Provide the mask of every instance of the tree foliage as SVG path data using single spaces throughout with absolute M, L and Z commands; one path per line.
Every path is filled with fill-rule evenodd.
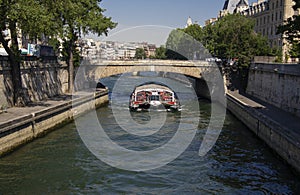
M 277 52 L 276 51 L 272 51 L 266 38 L 254 31 L 254 21 L 251 19 L 239 14 L 229 14 L 219 20 L 213 24 L 208 25 L 202 28 L 198 24 L 191 25 L 184 29 L 178 29 L 174 30 L 170 33 L 166 43 L 167 49 L 166 53 L 168 59 L 183 59 L 194 60 L 192 59 L 202 60 L 213 57 L 221 58 L 224 62 L 235 61 L 234 66 L 226 66 L 231 68 L 230 78 L 236 78 L 238 85 L 234 81 L 234 86 L 242 90 L 244 90 L 247 83 L 247 78 L 248 68 L 253 57 L 257 55 L 271 55 Z
M 154 58 L 159 59 L 166 59 L 167 55 L 166 57 L 166 48 L 163 46 L 158 47 L 160 48 L 156 48 L 155 53 L 155 54 Z
M 0 0 L 0 15 L 1 19 L 0 24 L 0 42 L 8 54 L 9 62 L 10 60 L 13 88 L 13 99 L 12 104 L 19 106 L 20 105 L 25 104 L 20 71 L 20 45 L 18 37 L 20 33 L 34 41 L 39 40 L 43 37 L 49 37 L 54 46 L 58 48 L 58 39 L 62 39 L 64 42 L 67 62 L 69 66 L 69 91 L 73 91 L 73 76 L 74 68 L 73 61 L 78 60 L 73 57 L 78 52 L 76 49 L 76 43 L 79 37 L 88 33 L 94 33 L 98 35 L 107 34 L 108 30 L 115 27 L 116 23 L 112 22 L 110 18 L 103 15 L 104 10 L 99 5 L 101 1 L 99 0 L 51 0 Z M 10 35 L 10 40 L 7 35 L 9 31 Z
M 204 35 L 203 37 L 204 32 L 201 26 L 197 24 L 194 24 L 187 27 L 188 28 L 183 29 L 183 33 L 184 32 L 194 38 L 196 41 L 200 42 L 204 41 L 203 40 Z
M 168 59 L 181 60 L 194 60 L 197 55 L 199 51 L 200 46 L 198 41 L 196 41 L 194 37 L 186 33 L 185 33 L 183 29 L 176 29 L 172 31 L 171 32 L 166 43 L 166 55 Z M 194 36 L 197 34 L 196 31 L 192 31 L 195 33 Z
M 208 51 L 212 56 L 224 59 L 238 59 L 239 65 L 244 66 L 248 66 L 252 58 L 256 55 L 267 55 L 271 54 L 271 50 L 268 44 L 267 39 L 254 32 L 254 22 L 253 20 L 239 14 L 229 14 L 213 24 L 208 25 L 203 28 L 196 24 L 190 26 L 184 29 L 173 30 L 168 37 L 166 45 L 168 49 L 175 51 L 186 57 L 188 59 L 203 59 L 209 56 Z
M 278 34 L 281 33 L 285 36 L 287 40 L 290 44 L 291 46 L 290 51 L 290 55 L 293 57 L 300 57 L 300 49 L 299 51 L 300 45 L 300 15 L 298 14 L 299 15 L 294 15 L 286 20 L 285 23 L 286 24 L 281 25 L 277 28 L 277 32 Z M 296 11 L 300 9 L 300 0 L 293 0 L 295 4 L 293 6 L 294 11 Z
M 57 33 L 57 23 L 54 18 L 52 11 L 48 6 L 48 2 L 45 2 L 37 0 L 0 0 L 0 15 L 1 19 L 0 24 L 0 42 L 5 49 L 8 54 L 9 61 L 11 65 L 12 85 L 12 97 L 11 104 L 19 106 L 26 104 L 24 98 L 24 90 L 22 89 L 22 85 L 20 71 L 20 53 L 21 45 L 18 38 L 20 33 L 30 36 L 33 39 L 37 39 L 42 36 L 50 36 Z
M 115 28 L 116 23 L 112 22 L 110 18 L 103 15 L 104 10 L 100 8 L 99 4 L 102 0 L 65 0 L 60 2 L 57 10 L 60 14 L 59 16 L 62 22 L 62 29 L 60 37 L 63 37 L 65 48 L 65 57 L 69 67 L 69 92 L 73 92 L 74 88 L 74 82 L 73 84 L 74 76 L 74 62 L 76 59 L 76 53 L 78 52 L 76 49 L 76 44 L 79 38 L 82 34 L 85 35 L 89 33 L 93 33 L 99 36 L 103 34 L 107 35 L 109 29 Z
M 251 19 L 246 17 L 239 14 L 229 14 L 214 24 L 209 26 L 207 30 L 205 39 L 210 41 L 204 43 L 209 49 L 212 54 L 213 55 L 223 59 L 238 59 L 239 65 L 244 66 L 248 66 L 252 58 L 256 55 L 269 55 L 271 52 L 267 39 L 259 34 L 255 33 L 254 28 L 254 21 Z
M 142 48 L 136 48 L 136 50 L 135 57 L 133 58 L 138 59 L 145 59 L 146 58 L 146 54 L 144 49 Z

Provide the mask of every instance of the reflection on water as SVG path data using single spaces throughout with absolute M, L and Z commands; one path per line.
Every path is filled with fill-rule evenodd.
M 151 121 L 151 116 L 149 112 L 147 111 L 143 112 L 132 112 L 130 113 L 133 120 L 138 123 L 141 124 L 149 124 L 149 121 Z
M 86 194 L 107 193 L 152 194 L 257 194 L 299 194 L 300 183 L 299 178 L 293 174 L 291 169 L 273 154 L 271 150 L 242 124 L 228 112 L 223 130 L 216 144 L 210 152 L 204 157 L 199 157 L 198 152 L 210 115 L 210 102 L 203 100 L 188 103 L 200 105 L 200 113 L 190 111 L 190 117 L 198 117 L 199 121 L 197 133 L 193 141 L 185 152 L 172 162 L 163 167 L 145 172 L 134 172 L 117 169 L 105 164 L 92 155 L 82 142 L 78 134 L 74 123 L 69 124 L 21 148 L 12 154 L 0 159 L 0 194 Z M 143 137 L 131 135 L 119 127 L 112 113 L 111 104 L 107 107 L 101 108 L 97 111 L 101 124 L 111 138 L 122 146 L 130 149 L 143 150 L 153 149 L 162 145 L 172 138 L 177 128 L 181 117 L 180 113 L 167 113 L 166 121 L 158 132 L 150 136 Z M 159 117 L 160 112 L 130 113 L 134 121 L 140 124 L 147 124 L 154 116 Z M 127 93 L 119 94 L 118 99 L 120 103 L 128 106 L 128 98 Z M 113 77 L 103 80 L 112 89 L 113 83 L 118 77 Z M 89 126 L 89 114 L 80 118 Z M 128 85 L 135 83 L 137 78 L 128 79 Z M 183 88 L 181 93 L 185 93 Z

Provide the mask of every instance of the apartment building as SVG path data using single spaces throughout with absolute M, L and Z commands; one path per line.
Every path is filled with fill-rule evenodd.
M 244 10 L 240 13 L 255 19 L 255 31 L 262 34 L 262 35 L 267 37 L 269 41 L 270 46 L 273 48 L 281 48 L 282 50 L 283 57 L 285 60 L 289 60 L 285 58 L 287 58 L 289 49 L 289 45 L 284 38 L 282 34 L 276 34 L 278 26 L 284 24 L 284 21 L 296 14 L 292 8 L 295 3 L 291 0 L 273 0 L 261 1 L 261 0 L 256 3 L 254 3 L 248 9 Z
M 251 5 L 249 5 L 247 0 L 239 0 L 238 2 L 235 0 L 226 0 L 222 11 L 220 11 L 219 18 L 229 13 L 240 13 L 246 16 L 253 18 L 255 21 L 255 31 L 261 34 L 267 38 L 271 47 L 273 48 L 277 48 L 281 49 L 284 60 L 289 60 L 288 57 L 289 45 L 285 39 L 282 34 L 276 34 L 278 26 L 284 24 L 284 21 L 296 14 L 300 14 L 294 11 L 292 7 L 294 4 L 293 0 L 259 0 Z M 235 9 L 231 8 L 235 5 Z

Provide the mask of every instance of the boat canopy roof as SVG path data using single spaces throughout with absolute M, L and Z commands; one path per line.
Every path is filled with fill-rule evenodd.
M 158 82 L 147 82 L 145 83 L 144 83 L 140 85 L 136 86 L 134 91 L 155 91 L 153 90 L 160 91 L 166 91 L 173 92 L 173 90 L 171 89 L 166 85 L 162 83 Z
M 171 89 L 165 86 L 160 85 L 156 84 L 145 84 L 147 85 L 143 85 L 136 87 L 135 91 L 144 91 L 142 90 L 146 91 L 159 90 L 172 91 Z

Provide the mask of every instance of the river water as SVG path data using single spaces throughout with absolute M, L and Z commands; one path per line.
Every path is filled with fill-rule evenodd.
M 226 114 L 224 125 L 216 143 L 210 151 L 204 156 L 198 156 L 199 148 L 204 136 L 205 130 L 210 121 L 211 103 L 203 99 L 195 99 L 190 92 L 190 86 L 169 79 L 156 77 L 152 75 L 142 77 L 126 75 L 120 82 L 120 77 L 109 77 L 101 81 L 110 88 L 111 103 L 96 112 L 102 127 L 110 138 L 121 146 L 133 150 L 139 151 L 155 149 L 165 144 L 175 135 L 177 128 L 196 127 L 196 135 L 183 153 L 174 160 L 163 166 L 146 171 L 131 171 L 124 169 L 120 169 L 105 163 L 93 155 L 83 142 L 78 132 L 78 123 L 70 123 L 50 133 L 44 137 L 38 139 L 7 156 L 0 159 L 0 194 L 300 194 L 300 177 L 293 174 L 293 170 L 274 154 L 270 149 L 239 121 L 229 113 Z M 172 83 L 178 92 L 179 97 L 186 97 L 187 101 L 182 101 L 184 113 L 168 113 L 157 110 L 148 112 L 130 113 L 130 115 L 137 124 L 145 125 L 151 131 L 151 120 L 158 118 L 164 118 L 164 122 L 159 131 L 149 136 L 133 136 L 123 130 L 116 118 L 117 112 L 122 118 L 122 113 L 128 113 L 128 95 L 136 84 L 151 80 L 160 81 L 166 83 Z M 91 128 L 93 114 L 89 113 L 77 119 L 86 129 Z M 120 91 L 115 83 L 119 83 L 122 89 Z M 114 159 L 122 161 L 121 156 Z M 129 159 L 128 163 L 134 163 Z

